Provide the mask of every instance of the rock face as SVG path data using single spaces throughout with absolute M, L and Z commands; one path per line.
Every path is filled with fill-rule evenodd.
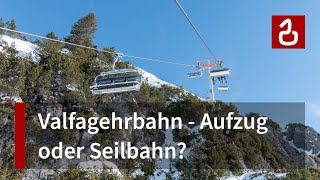
M 319 156 L 320 150 L 320 134 L 316 132 L 313 128 L 299 124 L 289 124 L 286 128 L 286 140 L 291 141 L 292 141 L 295 146 L 296 147 L 303 150 L 304 151 L 309 155 Z
M 266 135 L 266 137 L 271 143 L 283 151 L 282 152 L 297 165 L 300 167 L 316 166 L 316 164 L 314 160 L 309 156 L 312 155 L 307 152 L 307 146 L 311 147 L 312 146 L 306 142 L 311 140 L 312 139 L 308 139 L 307 133 L 312 131 L 314 133 L 312 137 L 315 139 L 319 138 L 319 134 L 315 132 L 312 128 L 305 126 L 301 124 L 289 124 L 286 129 L 287 130 L 282 131 L 281 129 L 276 130 L 272 128 L 269 127 L 269 131 Z M 317 150 L 319 151 L 319 147 Z

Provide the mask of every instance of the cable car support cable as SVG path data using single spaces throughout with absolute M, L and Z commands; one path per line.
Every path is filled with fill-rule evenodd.
M 213 52 L 208 45 L 197 29 L 187 14 L 181 5 L 178 1 L 179 0 L 175 0 L 176 3 L 179 8 L 185 17 L 188 21 L 189 23 L 192 27 L 198 36 L 206 47 L 210 53 L 215 59 L 216 57 Z
M 113 54 L 117 54 L 117 52 L 108 51 L 101 49 L 90 47 L 78 44 L 68 42 L 60 40 L 49 38 L 47 37 L 34 34 L 21 31 L 19 31 L 2 27 L 0 27 L 0 29 L 7 31 L 13 32 L 30 36 L 34 37 L 48 40 L 61 43 L 66 44 L 73 46 L 84 48 L 106 53 Z M 180 63 L 175 62 L 171 61 L 168 61 L 157 59 L 143 57 L 130 55 L 122 54 L 123 58 L 124 57 L 135 59 L 138 59 L 143 60 L 156 62 L 161 63 L 169 64 L 183 66 L 191 67 L 195 67 L 195 65 Z

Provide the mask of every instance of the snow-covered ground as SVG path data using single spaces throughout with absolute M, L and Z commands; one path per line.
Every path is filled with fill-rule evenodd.
M 3 52 L 4 47 L 8 46 L 9 47 L 13 47 L 16 49 L 18 56 L 22 57 L 26 57 L 31 56 L 32 60 L 32 61 L 37 62 L 39 61 L 39 57 L 36 53 L 37 48 L 38 46 L 30 42 L 21 40 L 16 38 L 11 38 L 10 36 L 4 35 L 0 35 L 0 52 Z M 0 100 L 9 100 L 17 102 L 22 102 L 22 100 L 20 97 L 12 96 L 8 96 L 0 95 Z
M 160 159 L 157 159 L 156 164 L 156 169 L 153 175 L 156 180 L 166 179 L 166 174 L 169 173 L 173 176 L 178 177 L 179 175 L 177 170 L 174 166 L 174 158 L 173 160 L 171 156 L 169 159 L 164 158 Z M 174 142 L 173 139 L 174 135 L 173 137 L 172 129 L 167 129 L 163 131 L 165 134 L 165 140 L 164 144 L 161 145 L 162 149 L 166 149 L 164 148 L 170 146 L 176 147 L 176 154 L 178 158 L 180 150 L 178 147 L 177 142 Z M 164 151 L 163 154 L 165 153 Z
M 122 177 L 122 175 L 118 167 L 113 163 L 109 161 L 95 161 L 89 160 L 91 161 L 80 162 L 77 167 L 80 169 L 85 170 L 91 170 L 95 169 L 102 172 L 103 169 L 105 168 L 109 169 L 112 174 L 114 174 L 118 177 Z
M 78 85 L 74 84 L 69 84 L 65 86 L 67 87 L 66 88 L 71 91 L 78 91 Z
M 163 85 L 167 85 L 171 86 L 176 87 L 176 86 L 172 84 L 167 82 L 160 79 L 154 75 L 140 68 L 138 68 L 141 72 L 142 70 L 142 75 L 143 81 L 147 83 L 152 86 L 157 87 L 161 87 Z
M 1 37 L 0 35 L 0 51 L 3 51 L 3 47 L 5 46 L 14 47 L 18 53 L 18 54 L 20 57 L 24 57 L 31 56 L 33 61 L 36 62 L 40 61 L 39 60 L 39 57 L 36 52 L 38 46 L 30 42 L 22 40 L 15 38 L 11 38 L 11 37 L 6 35 L 2 35 Z
M 229 176 L 222 177 L 221 179 L 228 180 L 263 180 L 267 179 L 267 172 L 256 172 L 248 170 L 243 174 L 239 176 L 236 176 L 231 173 Z M 273 175 L 275 178 L 282 179 L 280 178 L 285 178 L 287 174 L 285 173 L 273 173 L 269 175 Z
M 17 102 L 22 102 L 22 99 L 20 97 L 12 96 L 2 96 L 0 93 L 0 100 L 4 100 L 5 102 L 5 100 Z
M 314 155 L 312 156 L 318 156 L 320 152 L 313 152 L 312 148 L 310 151 L 307 151 L 301 148 L 296 147 L 296 146 L 293 141 L 292 139 L 291 141 L 287 141 L 289 144 L 291 146 L 295 149 L 300 152 L 303 152 L 308 155 L 310 156 Z

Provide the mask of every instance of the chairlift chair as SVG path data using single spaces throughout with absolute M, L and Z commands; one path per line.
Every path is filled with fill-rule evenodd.
M 190 72 L 187 74 L 188 78 L 192 78 L 201 77 L 202 75 L 201 63 L 199 61 L 196 66 L 193 66 L 197 68 L 197 71 L 194 71 Z
M 224 92 L 228 91 L 229 87 L 230 86 L 224 85 L 220 85 L 222 86 L 218 86 L 218 90 L 222 91 L 226 91 Z
M 113 64 L 112 69 L 111 71 L 103 72 L 100 73 L 94 80 L 91 84 L 89 88 L 91 89 L 92 93 L 96 95 L 99 94 L 105 94 L 118 93 L 134 91 L 139 91 L 142 83 L 142 73 L 140 70 L 131 68 L 129 69 L 114 69 L 116 63 L 122 55 L 122 54 L 117 53 L 119 54 L 115 54 L 115 60 Z
M 187 74 L 189 78 L 194 78 L 202 76 L 202 71 L 194 71 L 196 72 L 191 72 Z
M 219 69 L 215 69 L 210 71 L 210 77 L 223 77 L 230 76 L 230 70 L 227 68 L 223 68 Z

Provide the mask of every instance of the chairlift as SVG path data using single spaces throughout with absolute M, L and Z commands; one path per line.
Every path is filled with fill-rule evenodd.
M 118 93 L 134 91 L 139 91 L 142 83 L 142 73 L 140 70 L 131 68 L 132 69 L 114 69 L 116 63 L 122 55 L 123 54 L 117 53 L 115 57 L 115 60 L 113 64 L 112 69 L 111 71 L 103 72 L 100 73 L 94 80 L 91 84 L 89 88 L 91 89 L 92 93 L 96 95 L 99 94 L 105 94 Z
M 222 86 L 218 86 L 218 90 L 222 91 L 226 91 L 224 92 L 228 91 L 229 87 L 230 86 L 224 85 L 220 85 Z
M 230 70 L 227 68 L 224 68 L 220 69 L 215 69 L 210 71 L 210 77 L 223 77 L 230 76 Z
M 193 67 L 196 67 L 198 69 L 195 71 L 190 72 L 186 75 L 188 75 L 188 78 L 192 78 L 201 77 L 202 75 L 202 73 L 201 62 L 197 62 L 197 65 Z
M 202 71 L 194 71 L 196 72 L 191 72 L 187 74 L 189 78 L 194 78 L 202 76 Z

